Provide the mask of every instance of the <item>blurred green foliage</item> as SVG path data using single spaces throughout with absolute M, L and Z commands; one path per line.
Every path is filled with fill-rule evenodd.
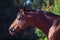
M 48 40 L 46 35 L 40 30 L 37 28 L 35 28 L 35 32 L 38 37 L 38 39 L 36 40 Z
M 55 0 L 54 3 L 54 7 L 52 12 L 58 15 L 60 15 L 60 0 Z

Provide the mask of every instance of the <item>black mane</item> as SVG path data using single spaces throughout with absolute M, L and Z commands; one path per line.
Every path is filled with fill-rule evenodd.
M 32 9 L 27 9 L 24 11 L 28 12 L 32 12 L 30 11 L 37 12 L 35 11 L 43 13 L 44 15 L 48 15 L 60 17 L 60 15 L 57 15 L 51 12 L 47 12 L 42 10 Z
M 60 18 L 60 15 L 57 15 L 53 13 L 49 12 L 46 13 L 53 16 L 59 16 Z
M 60 15 L 57 15 L 51 12 L 49 12 L 43 11 L 44 16 L 45 15 L 48 15 L 60 17 Z

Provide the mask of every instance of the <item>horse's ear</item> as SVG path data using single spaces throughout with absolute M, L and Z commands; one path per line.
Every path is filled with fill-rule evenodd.
M 25 14 L 23 9 L 20 9 L 20 13 L 24 15 Z

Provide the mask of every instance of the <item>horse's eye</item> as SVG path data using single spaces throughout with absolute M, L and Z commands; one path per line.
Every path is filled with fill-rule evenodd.
M 18 18 L 19 21 L 21 18 Z

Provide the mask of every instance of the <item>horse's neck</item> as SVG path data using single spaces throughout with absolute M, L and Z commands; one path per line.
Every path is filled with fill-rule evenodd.
M 39 28 L 41 30 L 47 35 L 49 31 L 50 26 L 51 28 L 52 22 L 53 21 L 51 21 L 44 16 L 45 17 L 40 18 L 42 17 L 36 17 L 35 21 L 36 19 L 35 23 L 37 24 L 35 24 L 37 28 Z
M 60 16 L 54 14 L 49 12 L 46 12 L 45 17 L 46 17 L 51 20 L 55 20 L 59 18 L 60 18 Z
M 41 12 L 37 13 L 32 13 L 34 14 L 30 13 L 26 14 L 31 16 L 32 17 L 28 18 L 28 24 L 31 25 L 35 26 L 41 30 L 47 35 L 48 35 L 49 29 L 51 27 L 52 23 L 52 21 L 51 21 L 47 18 L 45 16 L 43 13 L 44 12 Z

